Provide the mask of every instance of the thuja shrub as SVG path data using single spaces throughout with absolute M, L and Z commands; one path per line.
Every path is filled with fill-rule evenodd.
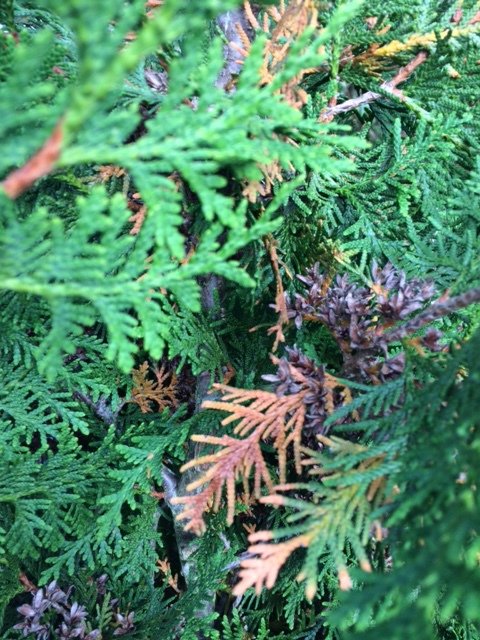
M 479 263 L 479 11 L 476 1 L 278 0 L 266 1 L 90 0 L 8 0 L 0 6 L 0 361 L 0 622 L 3 638 L 267 638 L 479 638 L 480 555 L 477 474 L 480 465 L 478 377 L 480 274 Z

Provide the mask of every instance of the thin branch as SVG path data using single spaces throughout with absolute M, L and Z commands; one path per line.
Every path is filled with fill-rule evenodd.
M 385 333 L 383 338 L 389 343 L 404 339 L 424 326 L 455 311 L 462 309 L 474 303 L 480 302 L 480 286 L 455 297 L 444 300 L 441 299 L 407 322 L 403 325 Z
M 107 425 L 115 424 L 119 414 L 126 402 L 126 400 L 122 400 L 114 412 L 107 404 L 105 397 L 101 396 L 96 402 L 89 396 L 78 390 L 75 390 L 73 394 L 76 399 L 84 403 L 92 410 L 95 415 Z
M 426 52 L 422 51 L 405 66 L 400 69 L 394 78 L 380 85 L 380 89 L 384 93 L 379 93 L 371 91 L 365 93 L 355 98 L 346 101 L 338 105 L 333 106 L 323 111 L 320 117 L 320 121 L 325 122 L 330 122 L 336 115 L 356 109 L 361 106 L 372 102 L 381 98 L 386 94 L 390 94 L 414 109 L 413 102 L 396 87 L 406 81 L 417 67 L 418 67 L 427 59 L 428 55 Z M 424 115 L 428 113 L 421 110 Z M 416 107 L 417 111 L 420 108 Z

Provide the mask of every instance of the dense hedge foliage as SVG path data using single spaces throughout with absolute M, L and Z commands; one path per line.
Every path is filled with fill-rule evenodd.
M 442 640 L 480 639 L 479 383 L 480 219 L 480 9 L 475 0 L 275 0 L 243 4 L 238 0 L 30 0 L 5 0 L 0 5 L 0 364 L 0 637 L 188 639 L 438 638 Z

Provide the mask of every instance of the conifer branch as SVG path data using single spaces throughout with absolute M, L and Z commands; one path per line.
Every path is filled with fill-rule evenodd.
M 235 76 L 239 74 L 242 68 L 237 59 L 238 57 L 235 51 L 235 47 L 240 47 L 247 37 L 248 42 L 252 36 L 252 29 L 243 9 L 236 9 L 224 13 L 219 16 L 216 21 L 219 28 L 223 33 L 228 44 L 224 48 L 224 56 L 225 64 L 216 82 L 218 87 L 228 91 L 234 89 L 232 82 Z
M 168 407 L 175 407 L 179 404 L 176 396 L 177 378 L 175 372 L 168 372 L 163 364 L 160 369 L 154 368 L 153 373 L 157 381 L 153 382 L 148 376 L 149 366 L 146 360 L 139 368 L 132 371 L 132 375 L 134 386 L 132 390 L 130 402 L 134 403 L 138 405 L 142 413 L 148 413 L 152 411 L 151 402 L 156 402 L 159 412 Z
M 357 97 L 328 108 L 324 110 L 320 116 L 320 121 L 325 122 L 329 122 L 337 115 L 341 113 L 345 113 L 355 109 L 363 105 L 368 104 L 389 94 L 393 96 L 402 102 L 411 105 L 410 99 L 397 89 L 398 85 L 406 81 L 416 69 L 427 59 L 428 55 L 426 52 L 421 52 L 406 65 L 400 69 L 394 77 L 389 81 L 384 82 L 380 87 L 383 93 L 379 93 L 371 91 L 365 93 Z M 428 112 L 421 111 L 425 116 L 429 116 Z
M 309 379 L 301 369 L 293 364 L 273 358 L 274 362 L 286 369 L 291 377 L 294 393 L 287 394 L 256 390 L 240 389 L 216 383 L 212 389 L 222 395 L 222 401 L 206 400 L 201 407 L 230 414 L 221 422 L 224 427 L 236 421 L 233 432 L 236 437 L 225 435 L 221 437 L 198 435 L 191 436 L 193 441 L 218 447 L 215 452 L 190 460 L 180 469 L 183 473 L 206 465 L 208 469 L 185 487 L 190 494 L 173 499 L 175 505 L 184 505 L 184 511 L 176 519 L 188 521 L 185 528 L 199 534 L 205 531 L 204 514 L 211 506 L 216 512 L 221 504 L 222 493 L 226 490 L 228 511 L 226 520 L 230 525 L 233 521 L 237 494 L 236 483 L 241 478 L 243 492 L 248 498 L 251 492 L 256 499 L 260 498 L 261 487 L 265 485 L 270 492 L 274 489 L 274 483 L 264 458 L 261 446 L 263 442 L 270 442 L 277 453 L 279 482 L 283 484 L 286 480 L 287 458 L 288 450 L 292 449 L 296 472 L 300 474 L 302 470 L 301 444 L 306 418 L 315 410 L 325 418 L 333 412 L 336 405 L 334 390 L 345 388 L 334 377 L 319 371 L 320 381 Z M 253 492 L 249 486 L 253 481 Z M 318 396 L 313 395 L 318 388 Z
M 240 581 L 233 593 L 239 596 L 249 587 L 272 586 L 282 565 L 296 548 L 314 543 L 321 550 L 327 545 L 337 558 L 340 589 L 350 589 L 351 581 L 341 556 L 346 539 L 350 537 L 362 568 L 366 571 L 372 570 L 356 531 L 336 533 L 340 514 L 358 512 L 364 537 L 369 529 L 368 512 L 385 499 L 386 474 L 385 467 L 387 456 L 383 451 L 371 452 L 362 445 L 323 436 L 321 431 L 325 421 L 338 407 L 347 405 L 353 400 L 350 391 L 297 350 L 287 348 L 288 360 L 273 357 L 279 373 L 263 377 L 276 385 L 276 393 L 258 390 L 238 389 L 224 385 L 214 385 L 214 390 L 221 393 L 222 401 L 206 400 L 202 408 L 229 413 L 221 422 L 224 427 L 235 421 L 234 436 L 197 435 L 192 437 L 193 441 L 217 447 L 215 451 L 190 461 L 180 471 L 207 466 L 206 471 L 187 485 L 186 490 L 193 493 L 174 499 L 174 503 L 185 508 L 176 518 L 187 521 L 185 529 L 200 533 L 205 530 L 204 513 L 211 507 L 218 510 L 225 489 L 227 498 L 227 523 L 232 524 L 234 518 L 237 480 L 242 478 L 244 491 L 248 499 L 250 478 L 253 470 L 253 495 L 260 502 L 277 506 L 290 504 L 288 499 L 277 492 L 293 488 L 285 484 L 287 451 L 292 444 L 296 471 L 300 475 L 303 466 L 315 464 L 310 474 L 335 477 L 336 490 L 332 493 L 326 489 L 319 507 L 297 506 L 308 516 L 317 515 L 303 527 L 303 533 L 285 542 L 250 546 L 248 556 L 241 564 Z M 339 277 L 333 282 L 314 268 L 308 276 L 299 278 L 308 286 L 308 294 L 304 297 L 297 294 L 294 307 L 288 301 L 287 310 L 291 317 L 316 317 L 332 330 L 344 355 L 344 371 L 358 381 L 365 375 L 375 382 L 402 373 L 404 365 L 403 353 L 385 360 L 386 345 L 453 311 L 480 300 L 480 287 L 450 300 L 440 300 L 400 327 L 390 330 L 391 324 L 411 315 L 433 297 L 433 284 L 420 280 L 411 280 L 388 264 L 382 270 L 374 263 L 370 290 L 350 284 L 347 277 Z M 301 440 L 307 427 L 317 429 L 317 439 L 340 457 L 355 453 L 358 457 L 358 465 L 334 472 L 318 466 L 315 451 L 308 459 L 302 456 Z M 279 484 L 275 487 L 262 453 L 261 442 L 270 441 L 278 454 Z M 424 338 L 425 346 L 437 350 L 438 331 Z M 316 579 L 307 578 L 306 591 L 310 599 L 316 591 Z M 270 532 L 258 532 L 249 538 L 252 542 L 271 538 Z M 260 497 L 261 485 L 265 485 L 272 495 Z M 350 419 L 358 419 L 358 413 L 353 409 Z
M 220 506 L 223 490 L 226 489 L 228 510 L 227 523 L 232 524 L 234 516 L 237 479 L 243 478 L 243 489 L 246 495 L 250 494 L 249 481 L 253 470 L 253 495 L 258 499 L 263 484 L 272 492 L 274 484 L 263 456 L 261 443 L 270 440 L 277 451 L 280 482 L 285 482 L 287 449 L 293 445 L 297 469 L 301 471 L 300 452 L 300 439 L 305 413 L 304 397 L 309 391 L 305 389 L 294 395 L 281 397 L 267 391 L 250 391 L 217 384 L 212 387 L 223 395 L 224 401 L 205 401 L 202 407 L 230 413 L 221 423 L 225 426 L 238 419 L 234 434 L 244 439 L 238 439 L 225 435 L 221 437 L 193 435 L 192 441 L 221 447 L 214 453 L 191 460 L 181 468 L 181 472 L 207 465 L 207 471 L 186 486 L 187 492 L 194 492 L 203 486 L 201 492 L 176 498 L 173 504 L 183 504 L 185 509 L 178 519 L 187 520 L 186 530 L 191 530 L 198 534 L 205 530 L 203 515 L 211 505 L 215 512 Z
M 480 88 L 476 81 L 480 16 L 475 0 L 434 3 L 422 0 L 327 2 L 308 0 L 237 1 L 211 0 L 90 1 L 6 0 L 0 3 L 0 196 L 4 197 L 0 215 L 0 452 L 0 634 L 90 638 L 126 635 L 198 638 L 338 635 L 353 621 L 349 636 L 373 639 L 442 635 L 464 635 L 477 621 L 479 501 L 477 497 L 480 332 L 474 330 L 478 310 L 460 311 L 480 299 L 478 255 Z M 317 587 L 337 601 L 338 590 L 352 592 L 326 611 L 320 599 L 308 604 L 291 578 L 295 556 L 306 559 L 297 577 L 311 599 Z M 221 533 L 221 525 L 200 541 L 196 536 L 221 504 L 234 530 Z M 298 330 L 298 346 L 285 346 L 266 377 L 257 367 L 286 336 Z M 132 611 L 120 614 L 105 588 L 107 565 L 114 592 L 130 594 Z M 50 582 L 67 573 L 75 575 L 75 588 L 85 609 Z M 353 136 L 327 120 L 358 107 Z M 271 337 L 246 330 L 253 324 L 264 326 L 259 309 L 276 311 Z M 390 265 L 365 273 L 366 265 L 381 254 L 406 267 L 410 278 Z M 234 611 L 244 591 L 276 588 Z M 373 572 L 354 590 L 350 566 Z M 250 536 L 250 551 L 233 557 L 245 531 Z M 283 287 L 295 268 L 304 286 Z M 472 290 L 449 298 L 466 276 Z M 173 525 L 165 533 L 164 506 L 172 511 Z M 348 263 L 349 276 L 335 273 L 334 263 Z M 18 604 L 23 619 L 9 631 Z M 307 269 L 317 258 L 326 273 Z M 186 443 L 194 423 L 201 432 Z M 17 581 L 27 563 L 32 574 Z M 222 58 L 218 31 L 226 44 Z
M 239 581 L 233 591 L 234 595 L 242 596 L 248 588 L 254 586 L 258 594 L 263 587 L 271 588 L 275 582 L 279 571 L 290 555 L 300 547 L 312 547 L 318 558 L 328 549 L 336 563 L 340 590 L 349 590 L 353 584 L 344 563 L 343 549 L 348 539 L 351 543 L 361 567 L 366 572 L 372 572 L 371 564 L 361 542 L 366 539 L 371 527 L 370 514 L 388 499 L 385 492 L 386 486 L 385 464 L 386 456 L 384 452 L 370 452 L 366 447 L 340 438 L 319 436 L 321 443 L 327 446 L 337 458 L 337 463 L 317 452 L 311 452 L 312 457 L 303 461 L 306 466 L 313 465 L 310 475 L 320 475 L 325 483 L 314 488 L 316 499 L 312 501 L 293 500 L 277 492 L 303 487 L 303 485 L 291 485 L 277 486 L 275 494 L 259 498 L 262 504 L 293 507 L 300 517 L 295 518 L 296 526 L 278 531 L 258 531 L 249 536 L 250 545 L 246 556 L 240 563 Z M 298 582 L 304 580 L 306 596 L 311 600 L 317 591 L 317 575 L 314 563 L 309 562 L 297 577 Z M 357 456 L 358 463 L 352 466 L 348 461 L 351 456 Z M 274 538 L 291 537 L 280 542 L 273 542 Z M 342 466 L 342 460 L 346 461 L 346 467 Z M 345 521 L 345 513 L 350 514 Z
M 275 544 L 258 543 L 258 541 L 265 541 L 272 538 L 271 532 L 263 531 L 249 535 L 249 541 L 252 543 L 248 550 L 249 555 L 254 553 L 253 557 L 249 557 L 242 560 L 239 575 L 240 579 L 232 590 L 233 596 L 243 596 L 249 587 L 254 587 L 258 596 L 264 587 L 270 589 L 274 586 L 281 568 L 296 549 L 308 547 L 311 541 L 311 535 L 305 534 L 291 538 L 287 541 Z
M 262 31 L 268 35 L 264 48 L 264 62 L 261 69 L 261 84 L 268 84 L 272 83 L 285 64 L 295 41 L 304 33 L 307 28 L 313 28 L 317 26 L 318 13 L 313 3 L 302 0 L 293 0 L 287 4 L 283 3 L 278 7 L 267 7 L 264 14 L 263 25 L 260 24 L 248 0 L 244 4 L 244 11 L 250 27 L 257 31 Z M 303 69 L 293 77 L 283 84 L 279 91 L 284 96 L 288 103 L 297 108 L 303 107 L 307 100 L 307 94 L 300 86 L 302 78 L 314 69 Z M 231 42 L 231 48 L 242 57 L 237 64 L 243 64 L 242 58 L 248 57 L 251 48 L 249 34 L 242 24 L 237 25 L 237 39 Z
M 283 332 L 283 326 L 288 324 L 289 320 L 282 279 L 279 267 L 279 262 L 276 243 L 273 237 L 270 235 L 263 239 L 266 250 L 269 254 L 271 263 L 276 285 L 275 308 L 278 314 L 278 320 L 276 324 L 268 330 L 268 334 L 275 334 L 275 340 L 271 351 L 276 352 L 279 343 L 286 341 Z

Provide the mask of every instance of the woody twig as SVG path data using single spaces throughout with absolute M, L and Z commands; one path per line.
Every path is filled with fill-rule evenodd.
M 384 336 L 388 343 L 394 342 L 404 339 L 424 326 L 451 313 L 466 307 L 472 304 L 480 302 L 480 286 L 467 291 L 464 293 L 454 297 L 445 299 L 441 298 L 432 304 L 419 314 L 411 319 L 403 325 L 386 332 Z
M 422 51 L 406 65 L 400 69 L 396 75 L 389 81 L 382 83 L 380 86 L 381 93 L 370 91 L 359 96 L 328 108 L 324 110 L 320 116 L 320 121 L 325 122 L 330 122 L 337 115 L 341 113 L 346 113 L 359 107 L 377 100 L 385 96 L 385 94 L 389 94 L 411 107 L 413 106 L 410 100 L 397 86 L 406 81 L 417 68 L 426 60 L 428 56 L 427 52 Z M 428 115 L 426 111 L 423 115 Z

